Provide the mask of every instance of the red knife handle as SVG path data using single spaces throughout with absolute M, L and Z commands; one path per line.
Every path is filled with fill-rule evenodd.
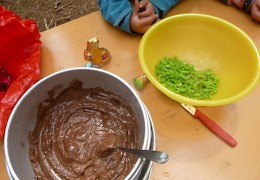
M 237 145 L 237 141 L 231 136 L 226 132 L 212 120 L 200 111 L 197 108 L 196 110 L 196 114 L 195 112 L 194 117 L 198 118 L 202 123 L 206 126 L 214 133 L 223 140 L 231 146 L 234 147 Z

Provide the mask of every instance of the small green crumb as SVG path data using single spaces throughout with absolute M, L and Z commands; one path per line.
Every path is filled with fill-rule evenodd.
M 199 71 L 195 69 L 193 65 L 188 63 L 185 63 L 177 57 L 171 58 L 161 58 L 159 63 L 155 66 L 155 73 L 159 82 L 168 89 L 174 92 L 182 95 L 188 97 L 196 99 L 210 99 L 213 94 L 217 93 L 219 80 L 219 79 L 212 70 L 208 69 L 203 71 Z
M 138 90 L 142 89 L 144 85 L 143 81 L 139 78 L 137 77 L 138 78 L 134 78 L 133 81 L 135 86 Z

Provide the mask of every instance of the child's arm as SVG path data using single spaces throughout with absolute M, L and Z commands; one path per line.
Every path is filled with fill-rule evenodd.
M 115 27 L 119 28 L 133 35 L 133 34 L 140 33 L 144 33 L 152 23 L 149 21 L 154 22 L 158 17 L 161 18 L 168 12 L 170 8 L 179 2 L 181 0 L 150 0 L 149 4 L 153 5 L 154 10 L 154 14 L 158 14 L 155 16 L 153 15 L 149 17 L 145 18 L 141 17 L 144 15 L 145 17 L 145 11 L 142 15 L 141 13 L 139 17 L 138 15 L 139 9 L 136 13 L 132 6 L 129 0 L 98 0 L 98 2 L 103 18 Z M 130 25 L 133 27 L 131 24 L 132 23 L 137 26 L 131 29 Z
M 100 10 L 102 14 L 103 18 L 115 27 L 119 28 L 131 34 L 133 34 L 133 33 L 130 28 L 130 18 L 133 11 L 133 8 L 129 0 L 98 0 L 98 3 L 100 7 Z

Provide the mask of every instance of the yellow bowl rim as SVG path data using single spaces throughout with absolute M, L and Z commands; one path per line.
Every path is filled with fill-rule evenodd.
M 250 93 L 257 85 L 260 79 L 260 66 L 259 53 L 255 44 L 251 38 L 243 31 L 239 28 L 233 24 L 221 18 L 210 15 L 195 13 L 186 13 L 188 14 L 183 14 L 175 15 L 168 17 L 165 18 L 156 23 L 150 28 L 146 31 L 141 39 L 138 50 L 139 62 L 143 71 L 143 72 L 149 80 L 156 88 L 169 97 L 180 103 L 184 103 L 196 106 L 219 106 L 233 103 L 241 99 Z M 178 94 L 171 91 L 161 85 L 151 74 L 145 64 L 142 60 L 143 59 L 142 54 L 142 47 L 144 46 L 145 40 L 149 34 L 161 24 L 167 21 L 169 21 L 173 19 L 183 18 L 184 17 L 197 17 L 208 18 L 226 25 L 229 26 L 243 35 L 250 43 L 255 51 L 258 61 L 258 71 L 257 75 L 249 86 L 245 89 L 239 93 L 234 96 L 228 98 L 217 100 L 201 100 L 189 98 Z

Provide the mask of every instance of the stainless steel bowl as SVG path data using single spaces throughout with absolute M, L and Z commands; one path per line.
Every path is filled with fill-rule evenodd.
M 28 134 L 33 130 L 36 120 L 36 116 L 39 104 L 48 98 L 48 91 L 49 91 L 54 87 L 61 84 L 64 88 L 68 87 L 73 79 L 77 79 L 83 82 L 83 88 L 100 87 L 121 96 L 132 108 L 137 118 L 140 129 L 140 147 L 143 149 L 150 149 L 152 133 L 151 130 L 150 118 L 145 107 L 134 89 L 126 82 L 121 78 L 114 74 L 101 69 L 79 67 L 81 68 L 73 68 L 60 71 L 52 74 L 40 80 L 25 93 L 20 99 L 11 113 L 6 129 L 4 143 L 4 148 L 6 163 L 6 165 L 9 170 L 10 175 L 12 179 L 34 179 L 34 174 L 29 160 L 28 151 L 29 147 L 28 140 Z M 138 158 L 138 159 L 133 168 L 127 176 L 126 179 L 137 179 L 145 162 L 145 159 Z

